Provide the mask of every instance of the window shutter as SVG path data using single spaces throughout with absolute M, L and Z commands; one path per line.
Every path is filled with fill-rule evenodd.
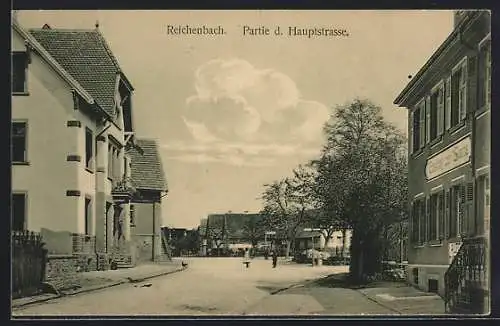
M 430 215 L 431 207 L 430 203 L 430 199 L 428 196 L 425 201 L 425 236 L 424 241 L 427 242 L 430 240 L 431 230 Z
M 460 75 L 459 101 L 459 116 L 461 121 L 465 119 L 466 115 L 467 105 L 467 81 L 468 77 L 467 66 L 467 58 L 462 65 Z
M 414 139 L 414 111 L 410 111 L 409 114 L 409 152 L 412 153 L 413 153 L 413 149 L 414 143 L 413 145 Z
M 426 143 L 430 142 L 430 137 L 431 139 L 430 132 L 431 122 L 430 124 L 431 116 L 431 111 L 430 102 L 430 98 L 428 95 L 425 100 L 425 107 L 426 117 L 425 126 L 426 134 L 425 139 L 426 137 Z
M 419 200 L 418 204 L 418 208 L 419 234 L 419 238 L 418 242 L 419 244 L 423 244 L 425 237 L 425 200 Z
M 419 138 L 420 144 L 419 148 L 421 148 L 425 147 L 426 139 L 426 118 L 425 101 L 421 101 L 419 105 L 419 113 L 420 117 L 419 122 Z
M 486 103 L 489 104 L 491 103 L 491 41 L 489 41 L 487 45 L 486 56 L 486 74 L 485 78 L 486 84 L 485 82 L 486 92 Z
M 440 86 L 438 90 L 438 95 L 437 102 L 438 100 L 437 107 L 437 135 L 440 136 L 443 134 L 444 128 L 444 100 L 445 102 L 444 95 L 444 86 Z
M 438 239 L 442 241 L 444 239 L 445 231 L 445 209 L 444 204 L 445 206 L 444 200 L 445 198 L 444 191 L 443 191 L 439 193 L 438 202 Z
M 474 208 L 473 202 L 474 196 L 474 184 L 473 182 L 469 182 L 468 184 L 467 182 L 466 195 L 466 205 L 465 203 L 466 209 L 465 211 L 466 215 L 466 233 L 470 236 L 475 234 L 476 232 L 475 213 L 473 208 Z
M 466 234 L 465 225 L 465 214 L 464 214 L 466 206 L 466 189 L 465 185 L 462 184 L 459 189 L 460 189 L 460 203 L 459 208 L 460 206 L 459 215 L 459 235 L 463 236 L 464 235 Z
M 477 108 L 477 56 L 474 55 L 468 58 L 467 70 L 468 72 L 468 99 L 467 104 L 468 112 L 474 112 Z
M 452 108 L 451 103 L 451 76 L 446 79 L 445 84 L 445 129 L 447 130 L 450 128 L 451 124 L 451 112 Z
M 451 223 L 450 214 L 450 204 L 451 200 L 450 191 L 448 188 L 445 193 L 445 226 L 444 230 L 445 230 L 444 236 L 445 238 L 449 238 L 450 234 Z

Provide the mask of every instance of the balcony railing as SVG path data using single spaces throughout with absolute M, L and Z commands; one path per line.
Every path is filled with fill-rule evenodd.
M 464 239 L 464 240 L 459 250 L 445 274 L 445 305 L 448 313 L 475 314 L 481 314 L 485 312 L 485 299 L 488 294 L 488 278 L 486 266 L 486 242 L 484 237 Z
M 113 185 L 112 192 L 114 194 L 121 194 L 132 195 L 136 190 L 133 185 L 132 181 L 130 177 L 124 177 L 124 178 L 118 181 Z

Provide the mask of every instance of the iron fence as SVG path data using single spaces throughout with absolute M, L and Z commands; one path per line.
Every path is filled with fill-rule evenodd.
M 47 257 L 47 251 L 44 247 L 40 233 L 25 231 L 16 231 L 11 233 L 12 255 L 12 260 L 11 264 L 12 272 L 12 296 L 15 298 L 32 295 L 39 291 L 44 280 Z

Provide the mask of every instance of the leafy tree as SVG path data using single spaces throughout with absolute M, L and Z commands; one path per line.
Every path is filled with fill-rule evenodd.
M 315 163 L 318 173 L 316 180 L 318 196 L 325 210 L 334 213 L 339 225 L 344 228 L 351 227 L 353 231 L 351 246 L 351 276 L 360 279 L 374 274 L 379 271 L 383 247 L 382 235 L 386 227 L 406 213 L 406 197 L 407 191 L 405 139 L 397 129 L 383 119 L 380 108 L 369 101 L 356 99 L 351 103 L 337 108 L 324 128 L 327 140 L 320 158 Z
M 251 243 L 252 247 L 255 247 L 258 243 L 258 241 L 264 237 L 265 227 L 265 226 L 261 218 L 252 217 L 247 220 L 246 221 L 243 226 L 243 235 L 245 239 Z
M 294 242 L 298 228 L 303 225 L 307 215 L 307 210 L 314 208 L 315 202 L 313 194 L 314 184 L 313 173 L 306 167 L 302 165 L 293 170 L 293 176 L 284 178 L 280 180 L 264 185 L 265 189 L 262 195 L 264 206 L 262 213 L 265 218 L 265 224 L 267 228 L 278 231 L 278 238 L 282 236 L 287 242 L 286 254 L 287 258 L 290 255 L 291 247 Z

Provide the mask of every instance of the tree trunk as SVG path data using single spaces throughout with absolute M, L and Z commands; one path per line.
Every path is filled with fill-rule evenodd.
M 342 259 L 343 259 L 345 254 L 346 240 L 347 229 L 343 228 L 345 229 L 342 229 L 342 249 L 340 254 Z
M 290 239 L 286 239 L 286 244 L 285 257 L 288 259 L 290 256 L 291 249 L 292 245 L 292 241 Z

